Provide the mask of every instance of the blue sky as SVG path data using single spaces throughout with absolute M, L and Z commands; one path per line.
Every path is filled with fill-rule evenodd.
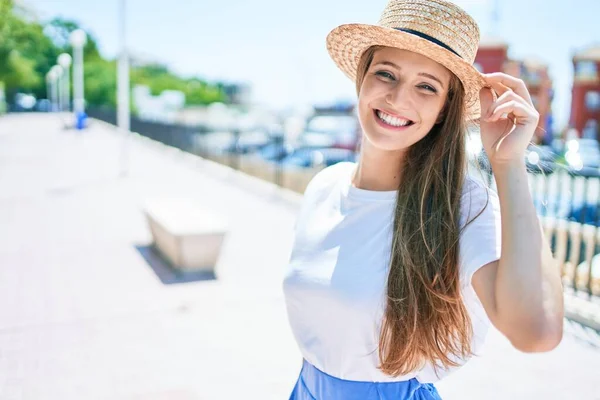
M 127 0 L 129 47 L 133 53 L 167 64 L 173 71 L 186 75 L 196 75 L 209 80 L 246 81 L 252 83 L 254 100 L 278 107 L 354 98 L 353 84 L 336 68 L 325 49 L 325 37 L 332 28 L 343 23 L 376 23 L 388 0 L 236 0 L 220 1 L 200 0 Z M 478 21 L 483 35 L 495 33 L 509 43 L 509 56 L 516 58 L 533 57 L 548 63 L 555 83 L 556 97 L 553 107 L 557 126 L 561 127 L 568 122 L 572 79 L 572 52 L 600 42 L 600 0 L 498 0 L 499 21 L 496 29 L 492 23 L 493 0 L 455 0 Z M 119 49 L 118 24 L 119 0 L 21 0 L 43 19 L 58 16 L 74 19 L 96 36 L 103 56 L 114 57 Z

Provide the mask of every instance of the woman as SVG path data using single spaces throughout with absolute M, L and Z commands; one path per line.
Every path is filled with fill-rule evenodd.
M 304 358 L 303 367 L 290 399 L 362 400 L 367 399 L 440 399 L 433 383 L 462 365 L 480 349 L 490 323 L 503 333 L 517 349 L 527 352 L 549 351 L 558 345 L 562 337 L 563 303 L 560 277 L 540 225 L 529 193 L 524 154 L 540 118 L 522 81 L 501 73 L 482 75 L 472 66 L 479 42 L 479 30 L 473 19 L 455 5 L 439 0 L 393 0 L 386 6 L 378 26 L 354 24 L 337 27 L 327 37 L 328 50 L 337 66 L 355 82 L 358 95 L 358 114 L 363 133 L 359 163 L 340 163 L 322 170 L 308 185 L 297 221 L 295 242 L 283 284 L 290 325 Z M 482 141 L 496 179 L 498 194 L 467 176 L 465 138 L 468 123 L 479 124 Z

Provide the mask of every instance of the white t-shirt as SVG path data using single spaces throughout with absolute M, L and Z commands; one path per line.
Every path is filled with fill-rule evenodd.
M 320 370 L 335 377 L 346 380 L 380 382 L 403 381 L 416 377 L 421 383 L 437 381 L 452 371 L 440 369 L 437 377 L 432 366 L 428 364 L 422 369 L 405 376 L 392 377 L 379 370 L 378 341 L 385 305 L 386 285 L 389 268 L 396 191 L 371 191 L 357 188 L 350 183 L 357 164 L 350 162 L 342 162 L 323 169 L 312 179 L 305 192 L 303 202 L 296 221 L 294 244 L 289 263 L 285 270 L 283 286 L 289 322 L 303 357 Z M 489 194 L 489 203 L 481 215 L 462 231 L 459 241 L 459 265 L 463 299 L 473 325 L 472 349 L 476 354 L 484 342 L 490 322 L 471 285 L 471 277 L 477 269 L 499 258 L 501 237 L 499 203 L 496 193 L 470 178 L 466 179 L 462 198 L 460 224 L 472 220 L 485 206 Z

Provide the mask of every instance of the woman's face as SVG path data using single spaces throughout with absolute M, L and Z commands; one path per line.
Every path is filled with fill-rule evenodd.
M 437 122 L 447 97 L 451 74 L 445 67 L 422 55 L 409 51 L 386 47 L 375 52 L 373 59 L 362 83 L 358 100 L 358 112 L 363 132 L 372 145 L 383 150 L 405 150 L 425 136 Z

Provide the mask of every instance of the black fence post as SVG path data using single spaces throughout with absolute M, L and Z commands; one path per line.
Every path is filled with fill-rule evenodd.
M 282 178 L 282 165 L 281 161 L 283 156 L 284 148 L 284 134 L 278 134 L 273 136 L 273 140 L 276 144 L 277 148 L 277 153 L 278 155 L 275 160 L 275 184 L 280 187 L 283 185 Z
M 239 170 L 239 147 L 238 145 L 240 136 L 240 132 L 239 128 L 234 128 L 232 132 L 233 134 L 233 139 L 230 150 L 229 157 L 229 166 L 234 169 Z

